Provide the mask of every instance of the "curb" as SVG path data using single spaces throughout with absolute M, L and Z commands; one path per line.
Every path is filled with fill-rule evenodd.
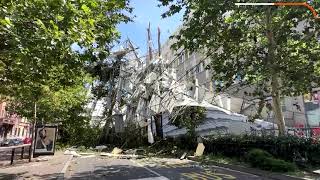
M 73 156 L 74 155 L 70 155 L 70 156 L 67 161 L 64 165 L 63 169 L 62 169 L 57 178 L 57 180 L 64 180 L 64 177 L 67 170 L 72 160 Z
M 279 173 L 275 173 L 262 170 L 253 168 L 239 166 L 237 165 L 223 164 L 215 162 L 209 162 L 211 163 L 207 166 L 214 166 L 221 167 L 229 169 L 234 170 L 251 174 L 259 176 L 273 179 L 278 180 L 303 180 L 303 178 L 301 178 L 285 175 Z

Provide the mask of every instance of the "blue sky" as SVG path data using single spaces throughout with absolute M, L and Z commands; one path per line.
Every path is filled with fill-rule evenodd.
M 182 13 L 177 14 L 172 17 L 168 18 L 162 19 L 161 14 L 166 11 L 167 7 L 156 7 L 159 3 L 158 0 L 131 0 L 130 4 L 134 8 L 133 13 L 136 17 L 135 17 L 133 22 L 126 24 L 120 24 L 118 27 L 121 34 L 121 41 L 125 40 L 128 36 L 134 44 L 139 47 L 139 54 L 143 56 L 146 52 L 147 42 L 147 31 L 148 23 L 151 22 L 151 29 L 153 44 L 155 50 L 157 47 L 157 29 L 159 25 L 161 32 L 161 43 L 163 44 L 168 38 L 176 29 L 180 25 L 182 24 Z

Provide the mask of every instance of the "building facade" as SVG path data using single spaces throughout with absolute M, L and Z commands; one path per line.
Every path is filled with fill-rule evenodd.
M 0 105 L 0 141 L 1 139 L 10 138 L 18 138 L 22 139 L 26 137 L 30 137 L 30 127 L 31 127 L 26 118 L 22 118 L 15 114 L 9 114 L 6 110 L 6 102 L 1 102 Z
M 174 43 L 174 39 L 169 39 L 162 47 L 162 55 L 164 60 L 167 60 L 169 64 L 168 68 L 172 68 L 176 70 L 177 80 L 185 84 L 191 84 L 190 88 L 195 85 L 193 83 L 196 78 L 199 83 L 199 91 L 200 99 L 204 99 L 210 103 L 231 111 L 249 116 L 254 116 L 257 112 L 259 99 L 245 95 L 253 92 L 254 87 L 240 87 L 236 84 L 234 85 L 223 93 L 215 94 L 215 82 L 212 78 L 211 72 L 205 68 L 211 60 L 198 52 L 194 52 L 192 53 L 182 49 L 175 51 L 169 48 Z M 282 108 L 286 125 L 288 127 L 313 127 L 320 126 L 320 103 L 316 103 L 307 101 L 306 102 L 302 95 L 298 97 L 282 97 Z M 263 107 L 262 116 L 263 120 L 275 123 L 274 115 L 267 107 Z M 271 104 L 272 99 L 271 97 L 265 102 Z M 320 92 L 320 88 L 319 91 L 314 92 Z

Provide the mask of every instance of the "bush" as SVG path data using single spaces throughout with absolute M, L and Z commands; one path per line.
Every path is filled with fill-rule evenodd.
M 252 166 L 255 167 L 265 170 L 273 171 L 278 172 L 285 172 L 294 171 L 296 168 L 294 164 L 292 163 L 287 162 L 283 160 L 273 158 L 271 154 L 265 151 L 258 149 L 254 149 L 250 151 L 249 152 L 246 157 L 247 162 Z
M 272 156 L 272 155 L 265 151 L 258 149 L 254 149 L 250 151 L 249 152 L 246 156 L 246 161 L 250 163 L 253 167 L 259 167 L 263 161 L 265 161 L 267 158 L 271 158 Z
M 231 157 L 235 157 L 239 158 L 243 157 L 252 149 L 261 149 L 267 152 L 273 156 L 277 158 L 285 160 L 291 162 L 295 162 L 300 160 L 298 159 L 306 159 L 308 164 L 316 165 L 320 165 L 320 156 L 318 152 L 320 152 L 320 143 L 314 143 L 311 139 L 307 139 L 291 136 L 276 137 L 274 136 L 261 136 L 243 135 L 241 136 L 230 135 L 226 136 L 217 136 L 209 138 L 203 141 L 206 148 L 206 153 L 219 153 L 225 156 Z
M 101 129 L 92 127 L 86 124 L 75 125 L 71 124 L 65 124 L 64 126 L 60 126 L 59 129 L 59 133 L 60 139 L 59 137 L 58 142 L 65 145 L 67 144 L 70 146 L 77 146 L 94 147 L 99 144 L 98 143 L 99 139 L 99 135 L 101 134 Z

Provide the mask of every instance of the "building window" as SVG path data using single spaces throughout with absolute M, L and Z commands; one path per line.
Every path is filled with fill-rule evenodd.
M 189 60 L 189 53 L 186 49 L 184 53 L 185 57 L 185 61 Z
M 198 65 L 201 66 L 199 68 L 200 72 L 203 72 L 204 70 L 204 62 L 202 62 Z
M 15 132 L 14 134 L 16 137 L 17 133 L 17 128 L 15 128 Z
M 196 73 L 200 73 L 200 65 L 198 65 L 200 64 L 196 65 L 195 70 Z
M 178 65 L 178 60 L 176 58 L 174 61 L 174 66 L 177 67 L 178 67 L 179 63 Z
M 182 64 L 184 61 L 184 55 L 185 54 L 181 53 L 178 59 L 179 59 L 179 64 Z
M 20 136 L 20 128 L 18 128 L 18 135 L 16 136 Z
M 24 136 L 24 127 L 22 130 L 22 136 Z

